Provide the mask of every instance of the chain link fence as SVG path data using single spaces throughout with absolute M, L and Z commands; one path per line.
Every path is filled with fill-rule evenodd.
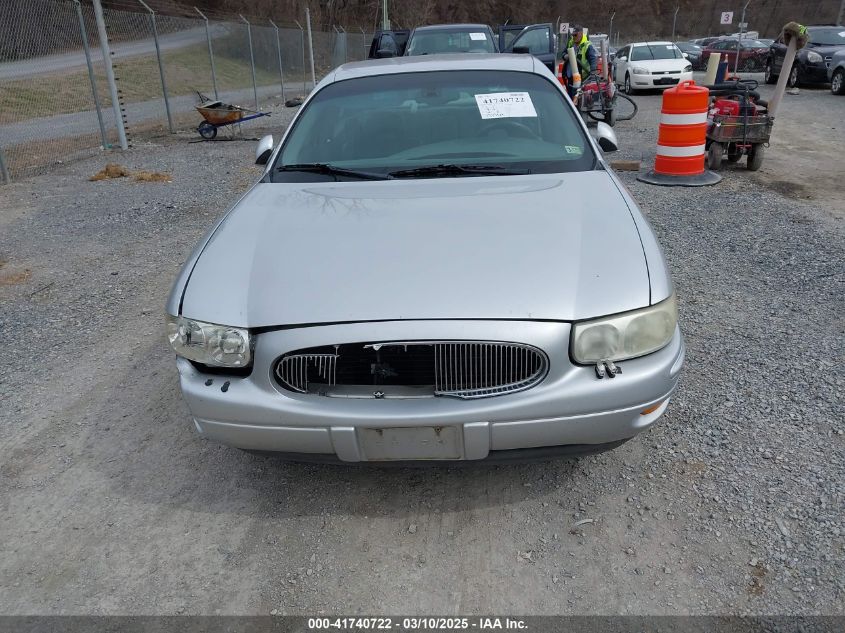
M 90 0 L 34 0 L 9 3 L 0 14 L 0 182 L 23 177 L 52 165 L 119 146 L 118 123 L 124 126 L 128 146 L 152 134 L 195 129 L 202 118 L 194 109 L 202 96 L 260 111 L 270 103 L 305 94 L 311 89 L 309 33 L 305 23 L 283 24 L 243 15 L 219 20 L 196 11 L 196 17 L 179 17 L 154 13 L 139 1 L 136 10 L 128 10 L 127 1 L 103 12 L 118 103 L 113 104 L 93 6 Z M 360 29 L 349 31 L 338 25 L 311 28 L 315 76 L 317 81 L 338 64 L 365 58 L 372 35 Z

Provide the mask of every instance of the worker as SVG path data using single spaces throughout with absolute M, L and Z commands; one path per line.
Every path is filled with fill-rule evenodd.
M 595 48 L 584 33 L 583 27 L 579 25 L 574 25 L 571 30 L 571 35 L 563 52 L 563 59 L 567 80 L 567 88 L 571 97 L 575 96 L 576 91 L 572 86 L 572 69 L 569 67 L 567 49 L 574 47 L 582 81 L 588 76 L 596 72 L 598 61 L 598 55 Z

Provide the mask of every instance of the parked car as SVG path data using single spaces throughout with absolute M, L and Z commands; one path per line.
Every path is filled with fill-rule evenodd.
M 711 36 L 708 37 L 691 40 L 691 42 L 702 47 L 703 48 L 709 45 L 718 40 L 723 39 L 724 36 Z
M 831 92 L 836 95 L 845 95 L 845 48 L 833 54 L 828 71 L 828 77 L 831 84 Z
M 596 142 L 553 74 L 529 55 L 454 55 L 398 58 L 346 64 L 332 71 L 311 93 L 274 149 L 272 136 L 259 142 L 256 162 L 267 164 L 262 177 L 203 238 L 178 275 L 167 303 L 167 339 L 176 353 L 181 388 L 199 434 L 243 449 L 278 452 L 297 458 L 351 461 L 477 460 L 587 453 L 612 448 L 653 425 L 666 410 L 685 357 L 673 286 L 657 241 L 639 209 L 598 148 L 615 149 L 613 129 L 599 122 Z
M 787 85 L 793 87 L 802 83 L 825 83 L 829 80 L 828 75 L 828 68 L 834 54 L 845 47 L 845 27 L 828 25 L 827 26 L 811 26 L 807 27 L 809 38 L 807 45 L 797 52 L 795 60 L 790 70 Z M 765 67 L 765 79 L 767 83 L 776 83 L 781 72 L 786 50 L 783 40 L 780 36 L 770 47 Z
M 526 26 L 515 36 L 508 35 L 513 27 L 504 31 L 500 30 L 500 41 L 510 40 L 502 50 L 506 53 L 529 54 L 540 60 L 554 74 L 557 57 L 557 38 L 554 27 L 551 23 L 543 23 Z
M 702 62 L 702 47 L 691 42 L 677 42 L 676 45 L 688 60 L 692 66 L 694 71 L 703 69 L 705 65 Z
M 498 53 L 495 37 L 490 27 L 482 24 L 448 24 L 416 27 L 411 33 L 404 51 L 404 56 L 462 53 Z
M 759 39 L 759 31 L 741 31 L 730 34 L 730 37 L 734 38 L 751 39 Z
M 739 71 L 754 72 L 763 70 L 769 51 L 769 46 L 758 40 L 731 38 L 724 38 L 713 43 L 703 49 L 701 55 L 701 63 L 706 67 L 710 55 L 716 53 L 721 54 L 720 61 L 727 61 L 729 68 L 733 71 L 735 64 Z M 736 64 L 737 52 L 739 56 L 739 62 Z
M 669 87 L 693 78 L 693 66 L 683 55 L 682 51 L 672 42 L 639 42 L 627 45 L 618 51 L 613 64 L 612 70 L 614 82 L 623 84 L 623 90 L 629 94 L 641 89 L 660 89 Z

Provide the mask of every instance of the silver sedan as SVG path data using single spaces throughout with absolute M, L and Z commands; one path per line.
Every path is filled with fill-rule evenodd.
M 280 453 L 290 458 L 351 462 L 471 460 L 502 460 L 591 453 L 612 448 L 650 427 L 665 412 L 685 359 L 673 286 L 657 241 L 641 212 L 603 158 L 602 151 L 615 149 L 613 131 L 601 124 L 594 140 L 553 75 L 530 55 L 455 55 L 399 58 L 348 64 L 328 74 L 305 102 L 278 145 L 267 136 L 258 146 L 257 162 L 267 165 L 263 176 L 208 233 L 185 264 L 167 303 L 167 337 L 175 352 L 182 390 L 200 435 L 243 449 Z

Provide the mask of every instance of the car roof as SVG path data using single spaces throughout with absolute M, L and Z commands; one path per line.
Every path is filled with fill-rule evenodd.
M 449 30 L 467 30 L 471 29 L 488 30 L 488 26 L 484 24 L 472 24 L 469 23 L 465 24 L 452 24 L 430 25 L 416 27 L 414 31 L 418 32 L 422 31 Z
M 543 74 L 536 64 L 533 56 L 522 54 L 489 54 L 468 53 L 464 54 L 439 54 L 419 56 L 397 57 L 346 63 L 336 69 L 323 81 L 334 82 L 353 78 L 404 73 L 419 72 L 469 70 L 486 70 L 534 72 Z M 543 64 L 538 65 L 544 69 Z
M 675 43 L 668 41 L 649 41 L 647 42 L 636 42 L 631 44 L 631 46 L 642 46 L 651 45 L 649 46 L 658 45 L 671 45 Z

